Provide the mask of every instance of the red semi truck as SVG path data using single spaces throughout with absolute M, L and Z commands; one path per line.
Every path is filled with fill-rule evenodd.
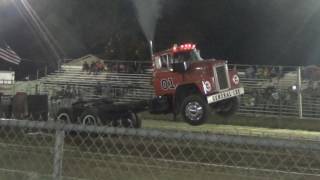
M 205 60 L 201 58 L 199 50 L 197 50 L 195 44 L 185 44 L 181 45 L 175 45 L 170 49 L 157 53 L 152 56 L 153 66 L 152 84 L 155 92 L 156 98 L 152 101 L 151 110 L 152 113 L 173 113 L 176 115 L 180 113 L 185 121 L 192 125 L 202 125 L 207 119 L 211 109 L 215 111 L 218 114 L 224 116 L 228 116 L 236 112 L 239 106 L 239 96 L 244 94 L 244 89 L 240 86 L 240 82 L 236 70 L 228 69 L 227 61 L 211 59 Z
M 144 100 L 134 103 L 121 104 L 105 99 L 100 99 L 92 101 L 81 101 L 74 103 L 70 108 L 61 108 L 57 114 L 57 120 L 66 121 L 72 123 L 79 123 L 79 119 L 82 124 L 108 125 L 120 127 L 126 127 L 139 128 L 141 123 L 136 113 L 149 109 L 150 112 L 156 114 L 163 114 L 172 113 L 175 115 L 181 114 L 184 120 L 191 125 L 202 125 L 207 119 L 212 108 L 217 114 L 224 116 L 228 116 L 234 113 L 239 107 L 239 96 L 244 94 L 244 90 L 240 85 L 239 78 L 235 70 L 229 70 L 226 61 L 212 59 L 206 60 L 202 59 L 199 52 L 194 44 L 185 44 L 179 46 L 175 45 L 170 49 L 157 53 L 152 56 L 153 66 L 152 83 L 155 93 L 155 98 L 146 101 Z

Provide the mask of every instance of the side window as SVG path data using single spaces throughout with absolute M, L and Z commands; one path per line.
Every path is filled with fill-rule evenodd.
M 161 62 L 163 70 L 164 69 L 168 68 L 168 66 L 167 55 L 162 55 L 161 58 Z
M 171 54 L 169 55 L 168 56 L 168 63 L 170 68 L 172 68 L 172 63 L 173 65 L 174 61 Z
M 156 56 L 155 59 L 155 67 L 156 69 L 160 69 L 162 67 L 161 60 L 159 56 Z
M 166 55 L 159 56 L 155 57 L 155 68 L 158 69 L 166 69 L 170 70 L 172 67 L 173 59 L 171 55 L 166 54 Z
M 171 64 L 169 60 L 169 56 L 166 54 L 167 55 L 163 55 L 159 58 L 161 58 L 161 63 L 162 67 L 160 68 L 165 69 L 169 69 L 171 66 Z

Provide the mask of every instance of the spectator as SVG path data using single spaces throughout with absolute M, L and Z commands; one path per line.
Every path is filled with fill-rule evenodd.
M 98 82 L 95 88 L 95 94 L 101 96 L 102 94 L 102 86 L 100 82 Z
M 105 67 L 104 63 L 103 63 L 100 61 L 96 62 L 97 73 L 98 72 L 100 72 L 105 71 Z
M 29 81 L 30 80 L 30 76 L 29 75 L 24 78 L 25 81 Z
M 87 61 L 85 61 L 82 66 L 82 71 L 87 72 L 91 69 L 90 68 L 89 65 Z
M 253 67 L 251 66 L 247 68 L 245 72 L 246 74 L 246 78 L 252 79 L 253 77 L 254 79 L 254 74 L 255 72 Z
M 278 76 L 279 78 L 283 77 L 284 73 L 283 72 L 283 67 L 281 66 L 279 66 L 278 72 Z
M 135 73 L 140 73 L 138 74 L 143 73 L 142 70 L 141 63 L 136 63 L 136 61 L 132 67 L 132 69 L 131 74 L 132 72 Z
M 65 98 L 72 98 L 72 94 L 71 87 L 70 85 L 67 85 L 65 89 Z
M 271 78 L 273 78 L 277 76 L 277 71 L 275 67 L 271 67 L 273 68 L 271 69 L 270 74 Z
M 89 74 L 93 73 L 94 75 L 97 74 L 97 68 L 96 64 L 98 64 L 96 62 L 92 62 L 90 66 L 90 73 Z
M 257 78 L 257 76 L 258 66 L 253 66 L 253 75 L 254 77 L 252 78 Z
M 107 67 L 104 61 L 102 61 L 102 71 L 107 71 Z
M 263 75 L 265 79 L 271 78 L 270 77 L 270 71 L 271 71 L 269 67 L 265 67 L 263 71 Z
M 98 61 L 96 61 L 95 66 L 96 66 L 96 70 L 97 74 L 100 72 L 100 62 Z
M 118 72 L 118 64 L 113 63 L 112 62 L 110 66 L 111 66 L 110 70 L 111 68 L 111 72 Z
M 127 68 L 126 65 L 122 64 L 121 65 L 120 63 L 118 72 L 123 73 L 127 72 Z
M 262 67 L 258 67 L 260 68 L 257 68 L 257 70 L 256 74 L 257 78 L 262 79 L 264 78 L 264 69 Z

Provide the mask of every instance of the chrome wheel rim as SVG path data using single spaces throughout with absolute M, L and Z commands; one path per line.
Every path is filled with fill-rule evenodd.
M 134 126 L 134 120 L 128 117 L 124 118 L 123 118 L 116 120 L 115 120 L 111 122 L 111 126 L 121 128 L 133 128 Z
M 194 101 L 193 102 L 189 102 L 186 106 L 185 109 L 185 113 L 186 117 L 192 121 L 198 121 L 203 117 L 204 111 L 203 107 L 198 102 Z
M 133 120 L 129 118 L 125 118 L 120 120 L 121 122 L 120 123 L 120 127 L 129 128 L 133 128 Z
M 57 121 L 61 123 L 70 123 L 71 121 L 69 115 L 66 113 L 60 113 L 57 117 Z
M 95 116 L 91 115 L 86 115 L 83 119 L 83 125 L 97 125 L 97 121 Z

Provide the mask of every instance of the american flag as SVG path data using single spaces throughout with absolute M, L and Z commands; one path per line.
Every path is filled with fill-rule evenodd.
M 17 54 L 17 53 L 10 48 L 7 44 L 6 44 L 1 45 L 0 43 L 0 60 L 5 60 L 5 61 L 18 65 L 19 63 L 20 65 L 21 59 Z

